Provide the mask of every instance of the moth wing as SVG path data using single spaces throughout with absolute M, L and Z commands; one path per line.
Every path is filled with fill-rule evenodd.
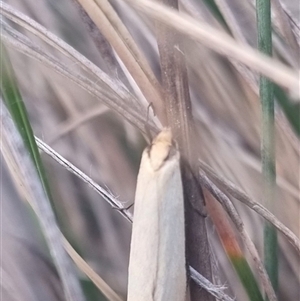
M 180 170 L 179 156 L 178 152 L 170 158 L 165 161 L 161 168 L 155 171 L 151 166 L 147 150 L 143 154 L 138 179 L 135 201 L 134 219 L 133 223 L 129 269 L 128 296 L 128 301 L 139 301 L 144 300 L 163 301 L 168 300 L 179 301 L 183 301 L 185 297 L 186 283 L 185 246 L 183 194 Z

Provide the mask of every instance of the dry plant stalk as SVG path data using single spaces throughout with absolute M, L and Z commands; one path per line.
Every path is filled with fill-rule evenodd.
M 122 23 L 107 1 L 82 0 L 78 0 L 87 13 L 114 49 L 138 85 L 147 100 L 155 106 L 159 117 L 163 124 L 165 123 L 165 113 L 162 104 L 161 88 L 146 60 L 136 45 L 134 41 L 124 25 Z
M 188 166 L 194 166 L 197 161 L 197 152 L 193 143 L 194 139 L 194 128 L 189 90 L 187 71 L 184 55 L 184 49 L 181 37 L 173 30 L 160 23 L 157 23 L 156 30 L 157 39 L 160 57 L 162 80 L 168 123 L 178 144 L 182 159 L 182 175 L 184 191 L 186 228 L 186 252 L 187 260 L 198 272 L 211 281 L 212 276 L 209 247 L 205 222 L 205 217 L 198 212 L 205 212 L 204 199 L 201 187 L 193 175 L 196 170 Z M 212 296 L 204 290 L 199 289 L 198 285 L 191 280 L 190 287 L 191 300 L 213 300 Z M 163 2 L 178 10 L 178 4 L 177 0 L 168 0 Z

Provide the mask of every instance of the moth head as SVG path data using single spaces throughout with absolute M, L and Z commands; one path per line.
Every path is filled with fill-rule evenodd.
M 148 149 L 148 155 L 150 162 L 151 165 L 154 171 L 156 171 L 160 169 L 168 159 L 174 155 L 177 151 L 177 146 L 174 140 L 173 139 L 172 133 L 170 128 L 164 128 L 156 137 L 152 142 L 152 143 Z

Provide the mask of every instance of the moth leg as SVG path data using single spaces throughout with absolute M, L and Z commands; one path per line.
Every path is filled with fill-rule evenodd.
M 152 108 L 154 116 L 156 116 L 156 114 L 154 106 L 152 102 L 150 102 L 147 108 L 147 123 L 149 119 L 149 112 L 150 108 Z

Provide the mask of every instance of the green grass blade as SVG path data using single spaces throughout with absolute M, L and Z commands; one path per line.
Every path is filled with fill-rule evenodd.
M 64 289 L 66 300 L 85 300 L 77 277 L 72 272 L 72 266 L 70 260 L 67 255 L 60 240 L 61 234 L 56 221 L 53 210 L 49 202 L 51 195 L 43 166 L 26 110 L 26 109 L 17 85 L 15 75 L 4 46 L 0 40 L 0 69 L 1 74 L 0 83 L 1 95 L 6 105 L 4 108 L 10 112 L 5 115 L 13 118 L 14 123 L 11 122 L 10 118 L 7 118 L 10 122 L 9 126 L 6 124 L 6 132 L 8 127 L 13 134 L 11 137 L 17 139 L 22 140 L 22 148 L 25 147 L 29 154 L 33 164 L 24 164 L 23 158 L 19 153 L 16 160 L 23 172 L 24 179 L 27 177 L 24 175 L 35 175 L 37 180 L 33 181 L 39 184 L 36 189 L 31 187 L 33 201 L 29 201 L 37 216 L 54 262 L 60 277 Z M 24 165 L 25 165 L 28 173 L 24 172 Z M 16 148 L 20 149 L 20 143 Z M 35 168 L 37 172 L 37 176 L 35 173 Z M 25 183 L 30 186 L 29 182 Z
M 261 148 L 263 179 L 264 200 L 266 207 L 270 209 L 274 208 L 276 180 L 275 155 L 275 137 L 274 114 L 274 86 L 272 82 L 261 75 L 260 80 L 260 95 L 262 111 L 262 129 Z M 271 9 L 270 0 L 256 0 L 257 23 L 258 35 L 258 47 L 261 52 L 272 57 L 272 39 L 271 16 Z M 266 268 L 275 291 L 277 291 L 278 281 L 277 234 L 272 225 L 266 222 L 264 232 L 264 255 Z
M 229 256 L 230 259 L 242 283 L 247 293 L 250 300 L 253 301 L 262 301 L 264 300 L 262 295 L 260 291 L 255 277 L 247 261 L 244 256 L 238 257 Z
M 18 129 L 25 144 L 29 152 L 42 183 L 43 187 L 47 194 L 49 199 L 51 200 L 51 195 L 45 172 L 35 140 L 26 109 L 20 93 L 16 83 L 14 72 L 12 67 L 10 61 L 3 44 L 0 44 L 1 50 L 0 66 L 1 74 L 1 92 L 4 100 Z

